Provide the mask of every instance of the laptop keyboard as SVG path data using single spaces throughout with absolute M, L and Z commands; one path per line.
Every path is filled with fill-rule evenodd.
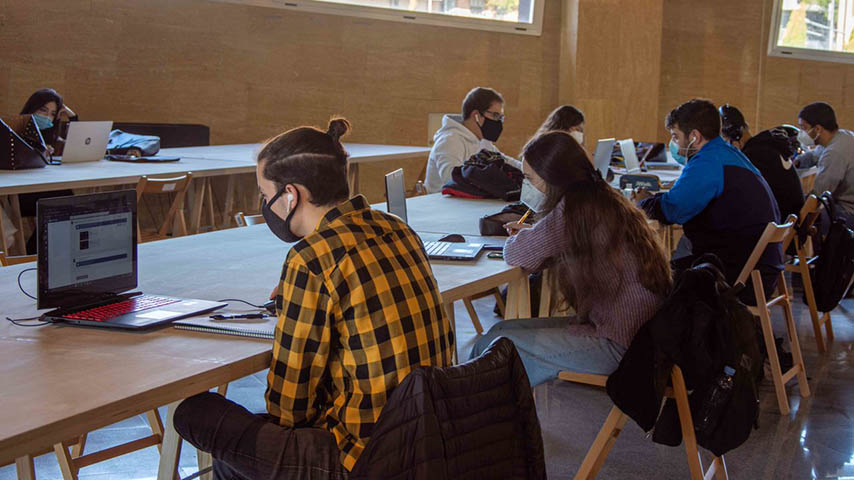
M 110 320 L 119 316 L 144 310 L 179 302 L 181 300 L 145 295 L 143 295 L 120 302 L 101 306 L 69 314 L 62 316 L 65 318 L 101 322 Z
M 452 245 L 448 242 L 443 242 L 436 241 L 432 242 L 425 242 L 425 249 L 429 257 L 430 256 L 436 256 L 444 254 L 450 247 Z

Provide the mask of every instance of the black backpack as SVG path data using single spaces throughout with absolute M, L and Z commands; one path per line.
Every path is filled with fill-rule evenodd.
M 847 292 L 854 274 L 854 232 L 848 227 L 843 219 L 837 216 L 836 206 L 830 193 L 826 191 L 820 199 L 829 215 L 830 221 L 829 231 L 821 244 L 819 257 L 815 265 L 813 280 L 817 310 L 821 312 L 830 312 L 835 308 Z
M 516 168 L 506 163 L 502 153 L 482 150 L 470 158 L 461 166 L 453 168 L 451 181 L 443 186 L 442 193 L 467 198 L 498 198 L 510 201 L 518 200 L 523 178 L 522 172 Z

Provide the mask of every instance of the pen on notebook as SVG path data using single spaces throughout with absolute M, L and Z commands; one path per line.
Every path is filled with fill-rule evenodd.
M 224 321 L 244 319 L 263 319 L 267 317 L 267 315 L 262 313 L 251 313 L 249 314 L 220 314 L 212 315 L 208 318 L 215 321 Z

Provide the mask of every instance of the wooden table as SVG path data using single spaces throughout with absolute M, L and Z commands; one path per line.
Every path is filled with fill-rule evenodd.
M 164 405 L 170 405 L 163 440 L 159 478 L 171 480 L 177 464 L 180 442 L 172 426 L 172 413 L 182 399 L 270 367 L 272 345 L 267 341 L 175 330 L 168 327 L 146 332 L 131 332 L 52 325 L 36 328 L 23 328 L 4 322 L 0 327 L 0 406 L 0 465 L 17 460 L 20 478 L 32 478 L 32 455 L 71 438 Z M 139 246 L 140 289 L 146 292 L 207 299 L 238 298 L 261 302 L 278 281 L 281 266 L 289 247 L 270 233 L 265 224 L 149 243 Z M 526 277 L 519 269 L 482 255 L 475 263 L 431 262 L 447 310 L 453 320 L 453 302 L 475 293 L 509 282 L 508 317 L 530 315 Z M 0 268 L 0 285 L 4 285 L 0 315 L 14 318 L 35 316 L 35 302 L 17 291 L 16 275 L 33 263 Z M 434 220 L 443 220 L 445 207 L 461 206 L 468 201 L 431 196 L 417 202 L 434 202 Z M 27 272 L 22 279 L 26 289 L 35 291 L 35 272 Z M 494 208 L 485 203 L 480 208 Z
M 261 144 L 242 144 L 164 149 L 159 154 L 182 157 L 179 162 L 159 163 L 131 163 L 105 161 L 73 163 L 36 169 L 13 171 L 0 171 L 0 208 L 4 208 L 17 228 L 14 248 L 22 255 L 25 241 L 18 199 L 18 194 L 67 189 L 78 189 L 136 184 L 141 176 L 175 176 L 191 171 L 204 187 L 210 177 L 228 175 L 229 180 L 224 209 L 226 213 L 230 212 L 234 203 L 235 175 L 255 172 L 257 151 Z M 363 163 L 425 156 L 431 149 L 423 147 L 363 144 L 344 144 L 351 156 L 348 177 L 352 192 L 358 192 L 358 164 Z M 200 188 L 191 205 L 190 232 L 198 233 L 205 188 Z M 0 251 L 8 253 L 3 225 L 0 221 Z

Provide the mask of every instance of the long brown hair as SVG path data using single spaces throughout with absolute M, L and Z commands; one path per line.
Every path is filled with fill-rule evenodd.
M 564 299 L 581 308 L 578 313 L 582 315 L 588 313 L 582 310 L 588 303 L 584 300 L 602 292 L 603 286 L 613 280 L 603 276 L 615 270 L 621 279 L 625 278 L 626 258 L 633 257 L 638 270 L 638 279 L 647 290 L 665 297 L 671 288 L 670 268 L 664 252 L 644 214 L 618 191 L 610 187 L 593 167 L 585 151 L 571 136 L 564 132 L 553 131 L 534 137 L 523 149 L 523 159 L 547 184 L 546 213 L 564 203 L 566 249 L 556 260 L 558 288 Z
M 583 124 L 585 120 L 583 112 L 571 105 L 562 105 L 551 112 L 548 117 L 538 130 L 536 134 L 540 134 L 551 131 L 569 131 L 569 129 Z

